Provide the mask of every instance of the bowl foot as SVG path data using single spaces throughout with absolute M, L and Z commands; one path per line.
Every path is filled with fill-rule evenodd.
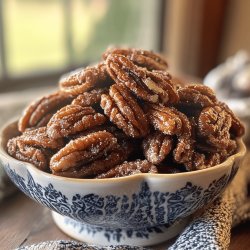
M 57 226 L 65 233 L 75 239 L 81 241 L 93 244 L 102 245 L 120 245 L 143 246 L 148 246 L 158 244 L 168 240 L 174 237 L 180 233 L 184 229 L 187 224 L 189 220 L 188 217 L 177 221 L 170 226 L 168 225 L 164 225 L 159 227 L 155 227 L 136 230 L 134 229 L 129 230 L 127 229 L 111 229 L 82 223 L 68 217 L 59 214 L 55 212 L 52 212 L 52 216 Z

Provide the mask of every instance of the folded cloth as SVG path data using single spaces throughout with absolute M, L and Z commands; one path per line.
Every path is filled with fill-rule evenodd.
M 248 185 L 250 182 L 250 170 L 248 165 L 250 154 L 244 161 L 240 169 L 231 184 L 227 188 L 220 198 L 215 200 L 212 205 L 195 214 L 192 221 L 180 235 L 172 246 L 163 246 L 159 249 L 179 250 L 214 249 L 228 249 L 230 241 L 230 236 L 231 228 L 246 220 L 250 220 L 250 200 L 248 196 Z M 133 250 L 154 249 L 156 248 L 148 248 L 124 246 L 109 246 L 103 247 L 91 245 L 74 241 L 47 241 L 49 242 L 44 242 L 34 245 L 21 247 L 19 250 L 57 249 L 64 250 L 72 249 L 83 250 L 117 250 L 124 249 Z

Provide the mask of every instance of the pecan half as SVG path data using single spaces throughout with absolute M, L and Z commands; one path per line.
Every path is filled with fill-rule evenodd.
M 230 129 L 232 123 L 232 119 L 230 115 L 224 110 L 219 106 L 215 106 L 213 107 L 209 107 L 205 108 L 202 110 L 198 119 L 198 136 L 204 139 L 205 143 L 210 145 L 213 147 L 220 149 L 226 149 L 228 146 L 230 135 L 229 129 Z
M 153 53 L 154 52 L 139 49 L 123 48 L 108 48 L 103 54 L 103 59 L 106 60 L 109 55 L 112 54 L 117 54 L 125 56 L 134 63 L 139 66 L 147 68 L 149 70 L 166 70 L 168 67 L 168 63 L 159 54 Z
M 42 128 L 32 129 L 27 130 L 18 138 L 27 144 L 28 145 L 33 146 L 37 146 L 45 148 L 54 149 L 58 149 L 63 147 L 64 145 L 65 144 L 63 139 L 61 138 L 55 139 L 48 136 L 47 132 L 46 127 L 40 127 Z
M 244 125 L 242 123 L 236 116 L 232 111 L 226 104 L 222 102 L 218 102 L 218 105 L 223 109 L 229 114 L 230 114 L 232 121 L 231 127 L 230 128 L 230 132 L 237 137 L 240 137 L 244 135 L 245 131 Z
M 83 94 L 77 96 L 72 102 L 73 105 L 78 105 L 83 107 L 92 106 L 95 104 L 100 103 L 101 97 L 101 95 L 107 93 L 108 91 L 108 89 L 106 88 L 96 88 L 98 89 L 94 89 L 88 92 L 84 92 Z
M 98 113 L 91 107 L 84 107 L 77 105 L 70 105 L 66 106 L 61 109 L 52 117 L 47 125 L 47 131 L 48 135 L 52 138 L 59 138 L 74 134 L 105 123 L 107 119 L 104 115 Z
M 18 131 L 23 132 L 28 128 L 44 126 L 46 125 L 50 117 L 59 109 L 64 106 L 68 104 L 72 101 L 72 98 L 68 95 L 65 94 L 61 92 L 57 92 L 43 97 L 33 102 L 25 109 L 23 114 L 18 123 Z
M 88 164 L 82 165 L 78 167 L 68 169 L 67 171 L 54 172 L 54 174 L 66 177 L 79 178 L 92 178 L 100 174 L 104 173 L 108 171 L 115 166 L 119 164 L 120 164 L 126 160 L 132 151 L 133 147 L 130 143 L 121 143 L 123 144 L 119 145 L 115 148 L 108 154 Z
M 59 85 L 60 89 L 64 92 L 68 93 L 75 96 L 83 93 L 95 87 L 99 87 L 110 82 L 111 80 L 106 70 L 106 66 L 103 62 L 97 65 L 98 66 L 87 67 L 83 69 L 76 72 L 74 72 L 67 77 L 60 80 Z
M 148 134 L 149 130 L 149 125 L 146 116 L 143 111 L 137 103 L 134 97 L 130 93 L 126 87 L 116 84 L 111 86 L 109 91 L 109 95 L 102 95 L 101 100 L 101 106 L 103 109 L 105 114 L 109 117 L 110 121 L 117 125 L 117 127 L 123 130 L 126 135 L 133 137 L 142 137 Z
M 167 135 L 175 135 L 180 133 L 181 131 L 182 126 L 182 122 L 178 115 L 175 113 L 175 109 L 159 105 L 152 104 L 147 106 L 146 111 L 147 109 L 147 115 L 149 116 L 149 120 L 156 130 L 158 130 Z
M 156 173 L 158 172 L 156 166 L 146 160 L 135 160 L 137 161 L 129 162 L 124 162 L 124 163 L 113 168 L 107 172 L 97 176 L 98 179 L 107 178 L 113 178 L 127 176 L 136 174 L 141 173 Z
M 136 66 L 134 63 L 124 56 L 115 54 L 114 55 L 110 54 L 106 60 L 107 66 L 107 70 L 116 83 L 122 84 L 126 86 L 137 96 L 143 100 L 153 103 L 163 102 L 164 104 L 169 103 L 174 103 L 178 101 L 178 95 L 170 79 L 164 78 L 159 73 L 155 72 L 151 72 L 144 69 Z
M 152 134 L 148 135 L 143 141 L 142 145 L 145 158 L 150 162 L 157 165 L 158 164 L 162 162 L 167 156 L 170 152 L 172 148 L 173 144 L 173 139 L 169 135 L 165 135 L 162 133 L 157 131 Z
M 180 87 L 177 91 L 178 94 L 180 99 L 180 103 L 193 104 L 200 105 L 198 106 L 205 107 L 213 106 L 215 105 L 217 100 L 216 99 L 215 92 L 214 94 L 213 90 L 206 86 L 199 84 L 194 84 L 192 85 L 188 85 L 185 87 Z
M 51 156 L 51 152 L 49 150 L 42 148 L 40 148 L 29 145 L 18 137 L 17 138 L 13 138 L 8 141 L 7 146 L 7 150 L 10 155 L 19 160 L 23 161 L 28 162 L 35 165 L 38 169 L 45 171 L 49 170 L 48 169 L 50 156 Z
M 113 150 L 113 149 L 117 147 L 117 140 L 111 133 L 104 131 L 100 131 L 88 135 L 83 137 L 78 138 L 70 141 L 67 145 L 55 154 L 51 159 L 50 164 L 50 168 L 53 173 L 66 171 L 72 168 L 74 168 L 91 163 L 98 159 L 103 157 Z

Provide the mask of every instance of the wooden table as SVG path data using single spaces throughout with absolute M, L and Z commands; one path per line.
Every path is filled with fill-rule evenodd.
M 17 193 L 17 194 L 8 198 L 1 203 L 0 204 L 0 250 L 7 250 L 44 241 L 52 240 L 71 239 L 57 228 L 52 219 L 50 211 L 48 208 L 43 207 L 20 192 Z M 250 221 L 237 227 L 232 230 L 232 234 L 230 246 L 230 250 L 250 250 Z M 245 160 L 250 163 L 250 152 L 249 150 Z

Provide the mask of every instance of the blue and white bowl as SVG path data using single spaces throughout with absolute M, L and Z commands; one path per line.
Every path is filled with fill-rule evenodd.
M 242 140 L 238 139 L 238 150 L 236 154 L 230 157 L 223 163 L 214 167 L 194 172 L 171 174 L 139 174 L 126 177 L 107 179 L 76 179 L 57 176 L 40 171 L 31 164 L 17 160 L 8 155 L 6 151 L 7 140 L 17 135 L 16 121 L 3 128 L 1 133 L 0 150 L 0 159 L 8 175 L 20 190 L 39 203 L 51 209 L 56 224 L 66 233 L 76 239 L 90 243 L 106 245 L 115 244 L 142 245 L 153 245 L 164 241 L 178 234 L 185 226 L 188 221 L 188 216 L 211 202 L 218 197 L 235 175 L 240 165 L 241 160 L 246 150 Z

